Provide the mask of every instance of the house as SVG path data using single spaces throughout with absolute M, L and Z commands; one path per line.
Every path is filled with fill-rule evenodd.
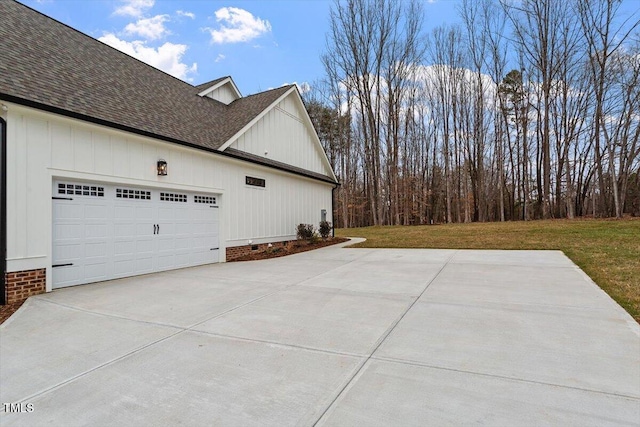
M 2 139 L 0 249 L 5 303 L 57 288 L 223 261 L 269 244 L 294 240 L 297 223 L 318 224 L 323 218 L 332 222 L 332 191 L 338 184 L 295 85 L 243 97 L 230 76 L 196 86 L 181 81 L 15 1 L 0 1 L 0 134 Z

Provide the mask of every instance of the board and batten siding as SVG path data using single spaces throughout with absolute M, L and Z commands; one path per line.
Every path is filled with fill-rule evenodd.
M 228 105 L 229 104 L 237 99 L 236 94 L 230 86 L 230 82 L 226 84 L 221 86 L 222 87 L 217 88 L 210 92 L 205 96 L 216 100 Z
M 230 147 L 315 172 L 331 176 L 331 172 L 328 165 L 324 160 L 324 153 L 317 141 L 315 131 L 307 124 L 306 113 L 301 110 L 302 106 L 293 93 L 283 99 L 248 130 L 237 138 Z
M 8 271 L 14 271 L 46 267 L 50 271 L 52 212 L 52 181 L 59 178 L 84 181 L 107 182 L 136 186 L 174 189 L 218 194 L 221 211 L 221 247 L 246 245 L 250 239 L 255 243 L 295 239 L 295 226 L 300 223 L 319 224 L 322 209 L 326 209 L 330 222 L 332 185 L 234 159 L 52 114 L 9 103 L 7 117 L 7 206 L 7 245 Z M 253 187 L 245 185 L 245 175 L 266 179 L 266 188 Z M 168 162 L 168 176 L 157 177 L 156 162 L 161 158 Z

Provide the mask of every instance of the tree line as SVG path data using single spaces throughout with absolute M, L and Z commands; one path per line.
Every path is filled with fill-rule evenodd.
M 335 197 L 334 223 L 337 227 L 565 218 L 640 215 L 640 13 L 624 15 L 621 0 L 461 0 L 459 10 L 461 25 L 442 25 L 424 35 L 425 6 L 414 0 L 338 0 L 331 9 L 326 51 L 322 58 L 327 76 L 303 96 L 325 151 L 341 183 Z

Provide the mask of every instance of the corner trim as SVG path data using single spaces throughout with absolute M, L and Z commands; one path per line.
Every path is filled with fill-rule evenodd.
M 7 199 L 6 195 L 7 189 L 6 182 L 7 176 L 6 172 L 7 140 L 7 121 L 0 117 L 0 206 L 0 304 L 3 305 L 7 304 L 6 291 L 6 277 L 7 263 L 6 259 L 7 251 Z

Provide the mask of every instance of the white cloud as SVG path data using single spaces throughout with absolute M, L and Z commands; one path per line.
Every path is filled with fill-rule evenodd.
M 285 83 L 281 85 L 281 87 L 288 86 L 292 84 L 296 85 L 298 90 L 300 94 L 304 94 L 310 91 L 311 91 L 311 86 L 308 82 L 304 82 L 300 83 L 294 81 L 293 83 Z
M 142 15 L 142 13 L 154 6 L 155 0 L 122 0 L 122 5 L 116 9 L 114 13 L 117 15 L 131 16 L 138 17 Z
M 195 19 L 196 15 L 194 13 L 186 11 L 181 10 L 177 10 L 176 12 L 178 16 L 189 17 L 187 18 Z
M 130 42 L 120 39 L 114 34 L 108 33 L 98 39 L 101 41 L 123 52 L 182 80 L 192 80 L 188 77 L 197 71 L 197 63 L 194 63 L 190 66 L 182 62 L 182 58 L 188 47 L 183 44 L 175 44 L 167 42 L 157 48 L 150 47 L 143 41 L 134 41 Z
M 222 54 L 220 54 L 215 58 L 214 62 L 218 63 L 219 62 L 220 62 L 226 58 L 226 56 Z
M 168 15 L 158 15 L 151 18 L 140 19 L 134 23 L 129 23 L 124 30 L 127 35 L 138 35 L 148 40 L 156 40 L 170 33 L 163 24 L 169 20 Z
M 254 17 L 251 13 L 243 9 L 231 7 L 224 7 L 215 12 L 216 20 L 221 24 L 219 29 L 206 28 L 210 33 L 212 38 L 212 42 L 220 44 L 225 43 L 230 43 L 247 42 L 271 31 L 271 25 L 268 20 L 263 20 L 258 17 Z

